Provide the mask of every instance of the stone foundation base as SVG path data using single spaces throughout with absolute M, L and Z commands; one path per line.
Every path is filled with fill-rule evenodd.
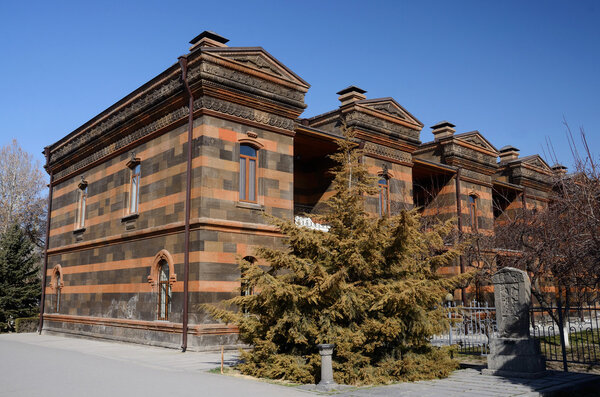
M 487 359 L 488 365 L 488 369 L 482 372 L 487 375 L 494 375 L 510 377 L 531 378 L 537 378 L 545 376 L 546 365 L 545 358 L 541 355 L 539 345 L 534 339 L 528 338 L 493 338 L 490 343 L 490 353 Z
M 182 324 L 162 322 L 153 322 L 107 318 L 103 319 L 62 315 L 45 316 L 43 333 L 54 334 L 60 334 L 78 337 L 104 339 L 171 348 L 180 349 L 182 341 Z M 223 347 L 228 350 L 248 347 L 239 341 L 237 332 L 229 329 L 224 325 L 219 324 L 209 325 L 196 325 L 192 324 L 189 329 L 188 336 L 188 351 L 217 351 Z

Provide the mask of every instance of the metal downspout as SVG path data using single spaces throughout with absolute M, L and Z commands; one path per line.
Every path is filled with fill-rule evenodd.
M 188 94 L 189 98 L 188 137 L 187 164 L 186 198 L 185 201 L 185 231 L 184 266 L 184 292 L 182 330 L 182 343 L 181 347 L 183 353 L 187 348 L 188 318 L 188 307 L 189 293 L 188 289 L 189 275 L 189 257 L 190 235 L 190 222 L 191 190 L 192 154 L 193 132 L 193 105 L 194 99 L 187 80 L 187 73 L 188 69 L 187 56 L 182 56 L 178 58 L 182 73 L 182 79 Z
M 462 228 L 462 211 L 461 190 L 460 186 L 461 182 L 461 168 L 459 167 L 456 174 L 456 199 L 458 222 L 459 242 L 462 242 L 463 229 Z M 460 270 L 461 275 L 465 272 L 465 268 L 463 255 L 459 255 Z M 462 286 L 461 291 L 461 299 L 464 306 L 467 304 L 466 299 L 466 288 Z
M 51 168 L 49 174 L 50 174 L 49 191 L 47 213 L 47 218 L 45 242 L 44 254 L 44 258 L 42 280 L 42 290 L 40 306 L 40 316 L 39 320 L 38 333 L 41 334 L 43 325 L 44 318 L 45 304 L 45 293 L 47 278 L 48 253 L 49 243 L 49 237 L 51 214 L 52 208 L 53 186 L 53 173 Z M 49 170 L 50 149 L 51 148 L 47 147 L 45 148 L 46 166 Z

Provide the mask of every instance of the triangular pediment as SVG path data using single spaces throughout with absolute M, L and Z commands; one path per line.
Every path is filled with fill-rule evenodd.
M 371 110 L 374 110 L 385 114 L 408 122 L 412 124 L 423 126 L 423 124 L 392 98 L 381 98 L 377 99 L 363 100 L 356 102 L 359 104 Z
M 472 131 L 472 132 L 456 135 L 455 136 L 457 140 L 461 141 L 480 148 L 490 151 L 495 152 L 499 151 L 486 139 L 477 131 Z
M 270 75 L 288 80 L 307 88 L 311 86 L 261 47 L 242 47 L 238 48 L 226 47 L 223 48 L 211 48 L 207 52 L 237 63 L 250 68 Z
M 532 155 L 525 158 L 523 159 L 522 164 L 526 164 L 530 166 L 550 172 L 552 171 L 548 164 L 538 155 Z

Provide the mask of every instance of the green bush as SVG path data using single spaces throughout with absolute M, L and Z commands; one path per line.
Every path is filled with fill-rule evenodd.
M 444 240 L 455 227 L 451 222 L 426 226 L 416 211 L 402 211 L 395 216 L 375 217 L 365 211 L 365 197 L 378 195 L 377 180 L 371 176 L 349 137 L 340 143 L 342 150 L 331 158 L 339 164 L 334 170 L 334 195 L 330 197 L 322 215 L 313 217 L 318 223 L 330 225 L 328 232 L 299 227 L 291 220 L 271 219 L 286 237 L 286 246 L 282 248 L 258 247 L 254 254 L 264 262 L 240 260 L 242 291 L 258 291 L 254 294 L 241 294 L 218 305 L 201 305 L 216 319 L 238 325 L 240 341 L 253 346 L 252 350 L 242 354 L 243 363 L 238 367 L 242 373 L 259 377 L 305 383 L 317 383 L 320 379 L 320 359 L 316 345 L 323 343 L 334 343 L 333 360 L 335 382 L 354 385 L 387 383 L 405 380 L 429 379 L 446 376 L 459 365 L 451 357 L 447 349 L 436 349 L 429 346 L 430 336 L 442 333 L 448 326 L 447 312 L 440 303 L 447 294 L 463 284 L 470 274 L 446 277 L 437 272 L 438 268 L 452 264 L 459 256 L 459 247 L 449 248 Z
M 33 316 L 35 317 L 17 318 L 15 321 L 15 328 L 17 333 L 21 333 L 34 332 L 36 331 L 39 323 L 39 316 Z

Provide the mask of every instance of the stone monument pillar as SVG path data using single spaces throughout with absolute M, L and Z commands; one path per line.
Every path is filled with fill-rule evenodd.
M 490 341 L 490 353 L 487 358 L 488 369 L 483 371 L 484 374 L 530 378 L 537 378 L 545 375 L 545 360 L 540 352 L 539 343 L 530 337 L 529 324 L 529 310 L 531 299 L 531 289 L 529 277 L 526 272 L 510 267 L 506 267 L 495 273 L 492 277 L 494 291 L 498 337 L 492 337 Z
M 337 385 L 333 378 L 332 359 L 333 350 L 335 345 L 333 344 L 317 344 L 321 358 L 321 379 L 317 387 L 318 390 L 324 390 L 328 391 L 334 389 Z

